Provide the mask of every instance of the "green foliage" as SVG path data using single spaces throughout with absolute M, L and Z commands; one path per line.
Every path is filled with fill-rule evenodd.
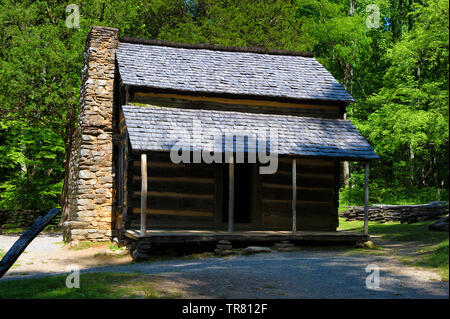
M 0 168 L 4 168 L 4 180 L 0 178 L 0 208 L 5 209 L 21 209 L 40 210 L 50 208 L 55 206 L 55 200 L 61 192 L 63 176 L 64 172 L 61 164 L 64 158 L 64 147 L 60 144 L 60 140 L 58 136 L 50 130 L 33 127 L 25 127 L 21 121 L 9 121 L 0 124 L 0 136 L 4 136 L 5 142 L 0 148 L 3 155 L 0 159 Z
M 63 186 L 65 165 L 71 144 L 71 138 L 75 128 L 78 105 L 82 59 L 85 39 L 92 25 L 106 25 L 119 28 L 123 33 L 132 32 L 137 35 L 147 36 L 144 30 L 144 25 L 137 15 L 141 5 L 140 1 L 113 1 L 109 2 L 83 1 L 80 5 L 81 16 L 79 29 L 69 29 L 65 23 L 66 14 L 65 9 L 67 4 L 60 1 L 7 1 L 0 1 L 0 39 L 2 44 L 0 51 L 0 209 L 33 209 L 40 210 L 58 206 Z
M 434 201 L 449 201 L 448 190 L 442 190 L 440 194 L 432 187 L 417 189 L 411 189 L 398 186 L 390 188 L 382 187 L 377 188 L 372 186 L 369 192 L 370 198 L 369 204 L 383 204 L 406 205 L 410 205 L 428 203 Z M 341 187 L 339 197 L 340 206 L 364 206 L 364 187 L 353 187 Z
M 412 24 L 411 29 L 403 34 L 399 42 L 393 44 L 392 49 L 386 51 L 386 56 L 390 63 L 383 76 L 383 87 L 364 100 L 352 106 L 350 110 L 353 122 L 374 147 L 375 151 L 381 156 L 381 160 L 374 163 L 372 173 L 374 179 L 383 183 L 386 188 L 399 187 L 398 190 L 403 192 L 409 188 L 422 193 L 427 193 L 426 188 L 433 187 L 439 192 L 445 187 L 448 199 L 449 125 L 449 81 L 448 48 L 449 44 L 448 21 L 449 1 L 439 0 L 431 0 L 425 5 L 416 4 L 410 11 Z

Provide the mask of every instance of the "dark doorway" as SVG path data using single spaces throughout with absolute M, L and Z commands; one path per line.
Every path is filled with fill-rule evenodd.
M 234 177 L 235 181 L 234 186 L 234 223 L 251 223 L 252 199 L 253 199 L 252 190 L 253 185 L 252 180 L 254 164 L 244 163 L 234 164 Z M 223 194 L 223 222 L 228 223 L 229 176 L 229 164 L 225 164 L 223 168 L 224 183 Z

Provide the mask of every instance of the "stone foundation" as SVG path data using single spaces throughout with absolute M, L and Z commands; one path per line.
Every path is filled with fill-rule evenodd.
M 113 135 L 116 131 L 113 116 L 113 107 L 115 60 L 115 50 L 118 44 L 118 29 L 94 26 L 87 38 L 83 62 L 78 123 L 74 138 L 70 167 L 69 192 L 69 214 L 68 219 L 63 225 L 64 241 L 81 240 L 100 241 L 107 240 L 116 235 L 113 229 L 114 185 L 115 165 L 113 157 Z

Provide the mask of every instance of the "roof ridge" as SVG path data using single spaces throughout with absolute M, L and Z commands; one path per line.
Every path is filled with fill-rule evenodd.
M 312 58 L 314 57 L 312 52 L 307 52 L 295 51 L 276 49 L 269 49 L 261 47 L 255 47 L 257 46 L 249 47 L 225 46 L 208 44 L 200 43 L 187 43 L 150 39 L 143 39 L 131 37 L 120 37 L 119 42 L 135 44 L 139 44 L 159 46 L 163 46 L 176 48 L 195 49 L 203 49 L 217 51 L 236 52 L 253 53 L 273 55 L 298 56 Z

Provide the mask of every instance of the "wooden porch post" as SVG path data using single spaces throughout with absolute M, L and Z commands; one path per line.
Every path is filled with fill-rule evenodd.
M 232 233 L 233 231 L 234 215 L 234 169 L 233 156 L 232 154 L 229 158 L 229 195 L 228 216 L 228 233 Z
M 367 235 L 368 235 L 368 215 L 369 195 L 369 164 L 367 161 L 365 164 L 365 179 L 364 198 L 364 234 Z
M 141 214 L 140 235 L 142 237 L 144 237 L 146 232 L 147 210 L 147 158 L 146 154 L 141 154 L 141 209 Z
M 296 202 L 297 198 L 296 171 L 296 159 L 293 159 L 292 164 L 292 212 L 292 231 L 295 236 L 296 230 Z

